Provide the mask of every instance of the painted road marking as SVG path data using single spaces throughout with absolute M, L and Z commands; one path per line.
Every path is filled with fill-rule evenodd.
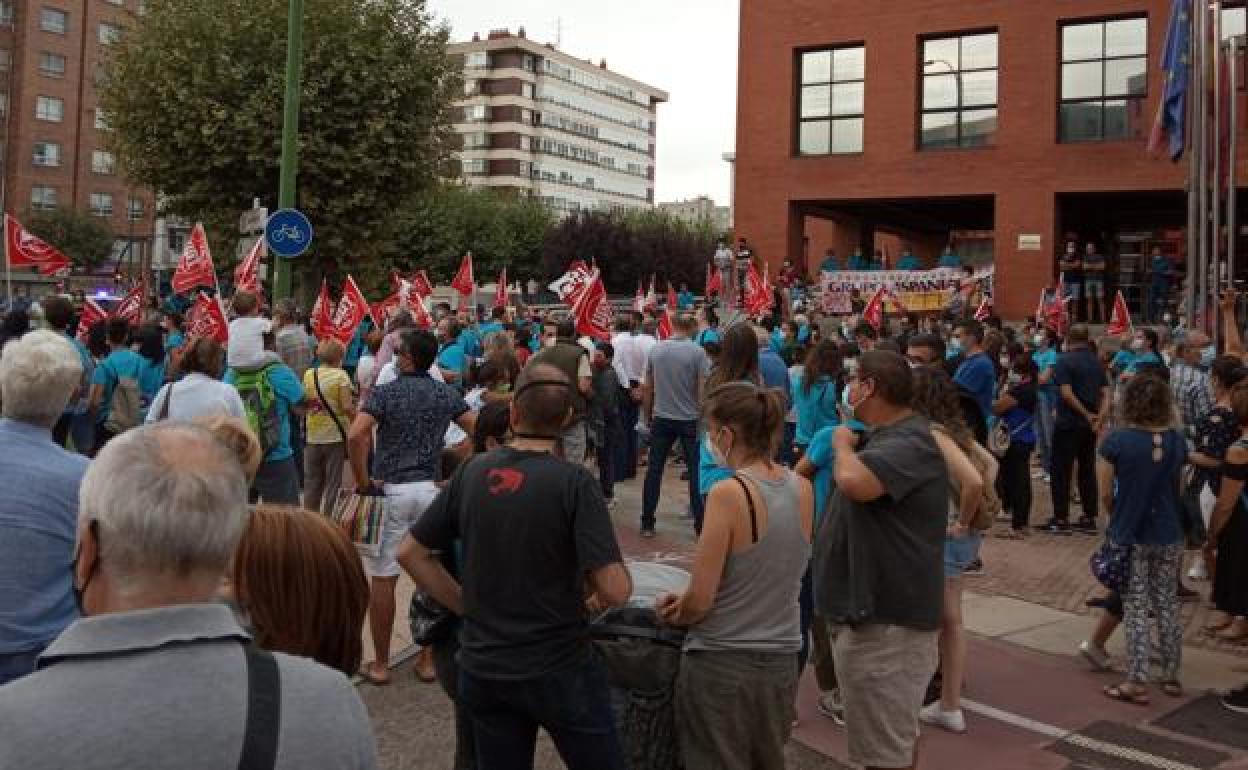
M 1136 749 L 1080 735 L 1074 731 L 1052 725 L 991 706 L 963 698 L 962 703 L 964 709 L 982 716 L 1102 754 L 1134 762 L 1161 770 L 1201 770 L 1192 765 L 1158 756 Z

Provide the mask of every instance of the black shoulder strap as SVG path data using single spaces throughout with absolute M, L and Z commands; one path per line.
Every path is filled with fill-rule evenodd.
M 319 367 L 312 369 L 315 389 L 322 404 L 325 408 L 338 431 L 342 439 L 345 447 L 348 441 L 347 433 L 338 418 L 333 408 L 327 400 L 321 388 L 319 381 Z
M 740 485 L 745 495 L 750 516 L 752 543 L 757 543 L 759 538 L 758 535 L 757 516 L 755 504 L 751 493 L 749 487 L 739 475 L 734 475 L 732 478 Z
M 274 770 L 276 763 L 281 722 L 281 691 L 279 669 L 275 659 L 271 653 L 249 643 L 244 646 L 247 668 L 248 689 L 247 698 L 247 718 L 240 759 L 238 766 L 239 770 Z

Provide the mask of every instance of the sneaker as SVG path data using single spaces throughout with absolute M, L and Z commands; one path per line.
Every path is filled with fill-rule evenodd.
M 1241 714 L 1248 715 L 1248 685 L 1244 685 L 1237 689 L 1232 691 L 1221 699 L 1222 705 L 1229 710 Z
M 1056 519 L 1051 519 L 1041 530 L 1045 532 L 1056 535 L 1068 536 L 1072 534 L 1071 528 L 1069 523 L 1065 521 Z
M 1045 472 L 1042 477 L 1043 482 L 1046 484 L 1051 484 L 1051 473 Z
M 926 705 L 919 713 L 919 718 L 923 723 L 933 725 L 954 733 L 965 733 L 967 728 L 962 710 L 948 711 L 943 710 L 939 701 Z
M 833 689 L 820 695 L 817 706 L 819 713 L 823 716 L 831 720 L 838 726 L 844 726 L 844 706 L 838 689 Z
M 1107 651 L 1085 640 L 1079 644 L 1078 650 L 1081 655 L 1091 666 L 1095 671 L 1106 671 L 1111 669 L 1111 659 Z
M 1032 472 L 1031 477 L 1033 479 L 1042 479 L 1047 475 L 1043 469 L 1044 468 L 1038 468 Z
M 613 496 L 609 498 L 605 498 L 605 503 L 608 509 L 612 509 L 616 506 L 617 502 Z
M 642 538 L 649 539 L 656 537 L 656 530 L 652 527 L 642 527 L 640 531 L 640 535 Z
M 963 572 L 964 575 L 973 576 L 979 576 L 985 573 L 983 562 L 980 558 L 976 558 L 966 566 Z
M 1085 517 L 1081 517 L 1071 528 L 1075 533 L 1086 535 L 1097 535 L 1099 531 L 1095 520 Z
M 1188 579 L 1196 581 L 1207 581 L 1209 577 L 1206 565 L 1203 559 L 1198 559 L 1189 570 L 1187 575 Z

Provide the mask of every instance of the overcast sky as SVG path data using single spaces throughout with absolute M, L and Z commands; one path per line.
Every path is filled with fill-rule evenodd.
M 585 0 L 428 0 L 429 9 L 451 24 L 454 41 L 469 40 L 475 31 L 484 35 L 491 29 L 525 27 L 528 38 L 541 42 L 554 42 L 561 21 L 563 52 L 580 58 L 605 59 L 612 70 L 667 91 L 671 100 L 658 108 L 656 200 L 662 202 L 709 194 L 721 205 L 728 205 L 729 170 L 721 155 L 735 149 L 735 120 L 738 8 L 737 0 L 632 0 L 623 3 Z

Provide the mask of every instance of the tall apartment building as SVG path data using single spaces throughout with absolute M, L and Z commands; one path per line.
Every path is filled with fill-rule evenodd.
M 153 197 L 149 191 L 134 186 L 121 175 L 112 153 L 107 149 L 108 117 L 97 106 L 97 88 L 106 51 L 144 11 L 144 0 L 0 0 L 0 117 L 3 121 L 1 152 L 3 182 L 0 207 L 20 217 L 24 211 L 70 206 L 103 219 L 116 237 L 115 255 L 136 260 L 151 247 L 154 220 Z
M 703 195 L 686 200 L 659 203 L 657 208 L 680 220 L 693 224 L 706 223 L 718 231 L 724 232 L 730 229 L 731 225 L 730 206 L 718 206 L 713 199 L 708 196 Z
M 522 28 L 515 35 L 506 30 L 494 30 L 485 38 L 449 45 L 449 53 L 463 61 L 465 95 L 457 105 L 454 127 L 461 141 L 456 157 L 458 170 L 468 184 L 508 189 L 537 196 L 557 212 L 568 213 L 580 210 L 649 207 L 654 203 L 656 107 L 668 99 L 668 93 L 607 69 L 605 60 L 597 64 L 570 56 L 551 45 L 530 41 Z
M 773 265 L 790 256 L 815 270 L 829 247 L 843 259 L 856 246 L 896 251 L 903 243 L 930 264 L 948 241 L 973 262 L 996 262 L 996 309 L 1010 319 L 1032 313 L 1042 288 L 1056 281 L 1055 255 L 1068 239 L 1094 243 L 1109 260 L 1109 291 L 1120 287 L 1135 312 L 1142 309 L 1149 271 L 1147 255 L 1155 245 L 1182 266 L 1186 256 L 1186 162 L 1175 164 L 1147 152 L 1147 141 L 1165 83 L 1160 64 L 1172 3 L 1168 0 L 897 0 L 884 4 L 847 0 L 742 0 L 735 187 L 735 227 Z M 1245 4 L 1227 1 L 1220 28 L 1224 38 L 1245 33 Z M 1248 150 L 1241 141 L 1237 167 L 1242 211 Z M 1248 104 L 1240 87 L 1240 115 Z

